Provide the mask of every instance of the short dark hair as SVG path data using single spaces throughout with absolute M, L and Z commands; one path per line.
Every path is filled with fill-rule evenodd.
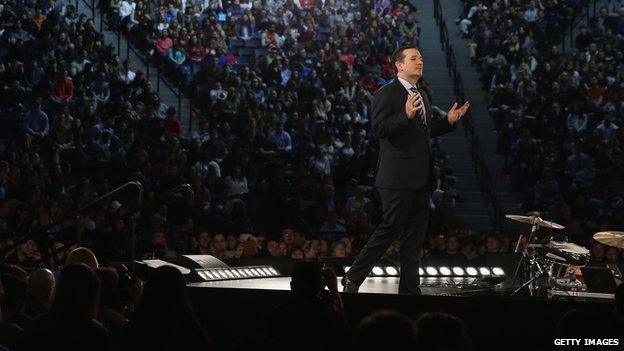
M 401 62 L 404 60 L 405 56 L 404 51 L 410 49 L 415 49 L 419 50 L 417 46 L 413 44 L 406 44 L 398 48 L 393 52 L 391 57 L 392 63 L 397 62 Z

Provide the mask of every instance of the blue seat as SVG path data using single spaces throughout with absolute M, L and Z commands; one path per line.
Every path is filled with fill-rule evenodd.
M 237 38 L 234 38 L 230 39 L 230 47 L 240 47 L 245 46 L 245 42 L 243 39 Z
M 254 55 L 254 48 L 243 47 L 239 47 L 238 50 L 238 55 L 240 56 L 245 55 L 250 56 Z
M 244 55 L 238 57 L 238 62 L 236 63 L 244 65 L 248 65 L 249 63 L 250 56 Z

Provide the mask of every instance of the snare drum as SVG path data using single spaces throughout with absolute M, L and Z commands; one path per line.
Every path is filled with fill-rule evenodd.
M 567 242 L 557 241 L 551 241 L 545 245 L 547 251 L 562 258 L 566 260 L 567 263 L 578 266 L 583 266 L 589 262 L 590 256 L 590 250 L 582 246 Z

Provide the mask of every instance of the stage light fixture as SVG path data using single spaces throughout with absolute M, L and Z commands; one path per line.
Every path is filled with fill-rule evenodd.
M 373 275 L 378 276 L 382 276 L 384 274 L 384 270 L 380 267 L 378 266 L 374 266 L 372 270 Z
M 386 274 L 390 276 L 398 276 L 399 274 L 398 270 L 394 267 L 388 266 L 390 267 L 386 267 L 385 270 Z
M 467 266 L 466 271 L 469 276 L 476 276 L 480 273 L 479 272 L 475 267 L 468 267 Z
M 429 266 L 425 268 L 427 275 L 432 276 L 436 276 L 438 275 L 438 271 L 435 267 Z
M 371 270 L 368 275 L 370 277 L 397 277 L 400 275 L 400 271 L 399 267 L 393 266 L 374 266 Z M 351 266 L 342 266 L 344 273 L 348 273 L 351 268 Z
M 448 267 L 443 266 L 438 268 L 439 272 L 442 276 L 451 276 L 452 274 L 451 269 Z
M 215 268 L 204 268 L 196 269 L 197 275 L 201 280 L 206 281 L 228 280 L 269 277 L 276 277 L 281 275 L 278 270 L 270 266 L 256 266 L 252 267 L 237 267 Z
M 505 274 L 504 270 L 500 267 L 493 267 L 492 270 L 493 275 L 498 276 L 504 276 Z
M 501 277 L 506 275 L 504 271 L 501 267 L 466 267 L 456 266 L 452 267 L 444 266 L 440 266 L 436 267 L 432 266 L 427 266 L 423 268 L 425 269 L 419 268 L 420 277 L 451 277 L 464 278 L 473 277 L 475 278 L 480 277 L 497 276 Z
M 461 267 L 453 267 L 452 270 L 454 275 L 459 276 L 464 276 L 466 274 L 463 268 Z

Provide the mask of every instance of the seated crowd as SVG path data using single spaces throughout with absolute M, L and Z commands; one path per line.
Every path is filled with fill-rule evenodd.
M 217 74 L 208 94 L 214 104 L 211 113 L 200 122 L 201 130 L 194 135 L 183 134 L 176 110 L 164 104 L 140 70 L 135 72 L 128 61 L 122 61 L 96 30 L 92 20 L 76 12 L 75 6 L 53 2 L 25 3 L 3 0 L 0 45 L 2 93 L 0 100 L 0 117 L 7 122 L 0 146 L 0 226 L 3 260 L 28 268 L 47 267 L 55 270 L 78 242 L 91 247 L 103 263 L 127 260 L 131 254 L 133 227 L 138 235 L 137 257 L 176 260 L 180 254 L 209 253 L 235 265 L 242 258 L 264 257 L 311 258 L 326 256 L 342 257 L 355 255 L 380 218 L 380 202 L 371 185 L 376 163 L 376 141 L 368 136 L 368 114 L 371 94 L 381 79 L 389 77 L 387 57 L 398 42 L 416 38 L 405 31 L 405 23 L 417 26 L 406 4 L 380 2 L 373 12 L 358 12 L 359 6 L 345 7 L 342 20 L 332 20 L 328 42 L 341 37 L 344 23 L 359 24 L 353 41 L 369 21 L 389 30 L 388 37 L 377 38 L 386 44 L 373 47 L 365 66 L 351 66 L 318 57 L 320 50 L 305 60 L 291 59 L 302 64 L 312 60 L 317 68 L 284 86 L 276 81 L 264 81 L 270 67 L 250 65 L 235 75 L 229 62 L 206 59 L 201 68 L 212 67 L 227 76 Z M 438 141 L 434 141 L 439 189 L 434 193 L 432 233 L 445 232 L 452 234 L 462 226 L 453 212 L 453 178 L 446 153 Z M 115 199 L 104 201 L 75 214 L 71 213 L 128 181 L 140 181 L 145 190 L 147 204 L 138 208 L 130 188 Z M 180 183 L 190 183 L 194 192 L 192 204 L 163 194 Z M 238 80 L 241 94 L 236 110 L 225 112 L 229 104 L 220 99 L 234 84 Z M 293 8 L 290 14 L 313 18 L 326 18 L 319 13 Z M 202 21 L 222 10 L 206 8 L 194 21 Z M 271 67 L 288 57 L 281 44 Z M 347 78 L 344 86 L 336 85 L 335 73 Z M 339 52 L 337 41 L 330 46 L 332 56 Z M 277 20 L 258 7 L 259 11 L 270 21 Z M 481 245 L 479 238 L 471 237 L 467 241 Z M 398 23 L 386 14 L 401 15 Z M 362 16 L 367 20 L 345 21 Z M 368 34 L 376 36 L 381 27 Z M 354 106 L 347 114 L 345 105 Z
M 461 30 L 470 40 L 469 45 L 473 61 L 480 72 L 484 89 L 489 90 L 489 111 L 498 134 L 497 152 L 506 157 L 506 167 L 502 174 L 511 181 L 512 191 L 521 193 L 520 211 L 539 211 L 543 217 L 566 226 L 565 235 L 572 241 L 586 247 L 593 245 L 593 259 L 598 262 L 622 263 L 622 251 L 615 248 L 606 248 L 592 241 L 593 232 L 615 230 L 624 226 L 624 170 L 622 162 L 624 135 L 622 130 L 624 81 L 624 1 L 610 1 L 609 7 L 600 8 L 597 15 L 581 25 L 572 48 L 561 49 L 562 36 L 569 24 L 588 4 L 584 1 L 556 1 L 548 0 L 516 1 L 465 1 L 465 18 L 457 20 Z
M 328 15 L 310 1 L 264 1 L 261 6 L 244 1 L 184 2 L 191 7 L 181 10 L 181 3 L 163 2 L 155 13 L 140 2 L 119 2 L 120 21 L 132 34 L 145 33 L 156 56 L 168 45 L 166 59 L 183 64 L 187 54 L 202 59 L 179 71 L 208 103 L 199 133 L 185 136 L 176 110 L 163 103 L 142 73 L 115 55 L 89 18 L 76 12 L 75 7 L 51 0 L 31 2 L 0 0 L 0 119 L 3 124 L 0 147 L 0 283 L 0 349 L 134 350 L 139 349 L 215 349 L 215 344 L 191 306 L 184 278 L 178 270 L 167 266 L 153 270 L 144 283 L 112 263 L 129 260 L 136 228 L 138 256 L 173 261 L 182 253 L 211 254 L 233 265 L 253 257 L 299 259 L 355 255 L 379 220 L 379 201 L 372 189 L 376 144 L 367 132 L 370 95 L 393 74 L 387 56 L 400 41 L 417 41 L 417 26 L 406 1 L 327 2 L 340 9 Z M 313 349 L 336 349 L 356 345 L 358 349 L 376 349 L 394 343 L 393 349 L 409 350 L 470 349 L 469 335 L 458 317 L 437 313 L 421 315 L 414 324 L 409 318 L 393 311 L 378 312 L 362 320 L 352 338 L 334 275 L 327 277 L 318 264 L 306 261 L 294 266 L 291 299 L 276 310 L 276 317 L 310 308 L 335 324 L 310 323 L 319 337 L 304 346 Z M 424 256 L 459 262 L 509 250 L 510 242 L 496 233 L 470 234 L 453 214 L 453 178 L 444 149 L 435 142 L 439 190 L 434 195 L 432 233 L 449 233 L 429 239 Z M 228 42 L 233 37 L 250 41 L 257 34 L 268 51 L 258 62 L 236 67 Z M 145 205 L 138 206 L 129 190 L 111 200 L 73 212 L 128 181 L 140 181 L 145 189 Z M 301 346 L 305 336 L 283 333 L 267 340 L 272 350 Z M 182 183 L 190 183 L 195 193 L 191 200 L 164 193 Z M 316 47 L 315 28 L 328 28 L 325 47 Z M 265 327 L 284 331 L 284 318 L 274 318 Z M 397 260 L 397 244 L 389 248 L 384 259 Z M 111 11 L 117 4 L 100 2 L 101 9 Z M 441 330 L 453 330 L 453 337 L 442 337 Z M 221 12 L 226 12 L 225 25 L 218 24 Z M 187 49 L 186 38 L 197 51 L 181 52 Z M 388 341 L 388 329 L 399 336 Z M 376 39 L 372 47 L 361 42 Z

